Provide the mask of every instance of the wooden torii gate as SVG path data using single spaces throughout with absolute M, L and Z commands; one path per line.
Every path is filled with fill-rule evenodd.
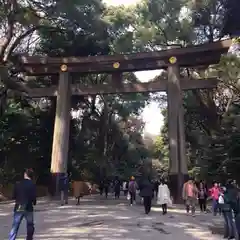
M 175 199 L 180 199 L 182 185 L 188 174 L 185 146 L 184 116 L 182 102 L 182 90 L 213 88 L 217 86 L 217 79 L 188 79 L 180 77 L 180 68 L 204 66 L 218 63 L 221 55 L 226 52 L 231 44 L 230 39 L 209 44 L 154 52 L 129 54 L 125 55 L 92 56 L 86 57 L 53 58 L 38 56 L 23 56 L 20 60 L 23 72 L 29 75 L 50 75 L 59 74 L 58 86 L 31 89 L 29 96 L 33 98 L 56 96 L 57 100 L 55 123 L 52 150 L 51 171 L 55 182 L 60 175 L 67 171 L 67 167 L 69 143 L 70 106 L 70 102 L 71 95 L 89 95 L 140 92 L 150 92 L 167 91 L 168 97 L 168 124 L 169 138 L 170 160 L 170 186 Z M 129 72 L 151 70 L 156 69 L 167 69 L 168 73 L 168 80 L 160 80 L 155 82 L 127 84 L 122 83 L 122 72 Z M 107 73 L 112 75 L 113 82 L 109 85 L 99 84 L 90 86 L 82 85 L 77 85 L 71 82 L 71 73 L 97 74 L 102 73 Z

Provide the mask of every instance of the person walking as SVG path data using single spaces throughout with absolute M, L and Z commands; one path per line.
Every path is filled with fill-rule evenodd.
M 210 190 L 210 195 L 212 199 L 212 210 L 215 217 L 219 211 L 219 214 L 221 214 L 221 210 L 220 210 L 218 202 L 220 194 L 220 190 L 219 185 L 216 181 L 213 185 L 213 186 Z
M 114 189 L 115 195 L 115 199 L 119 199 L 120 197 L 121 184 L 119 179 L 117 176 L 116 179 L 114 183 Z
M 232 203 L 236 201 L 236 199 L 234 199 L 234 195 L 232 193 L 233 187 L 231 183 L 230 183 L 225 186 L 227 187 L 222 187 L 223 191 L 224 192 L 220 193 L 219 200 L 219 205 L 221 208 L 222 213 L 224 220 L 224 238 L 229 239 L 234 239 L 235 237 L 235 230 L 233 214 Z
M 60 178 L 59 182 L 59 186 L 61 198 L 61 205 L 63 206 L 64 204 L 68 204 L 68 196 L 69 184 L 68 173 L 66 173 Z
M 240 225 L 239 218 L 240 208 L 239 193 L 239 189 L 237 186 L 235 181 L 233 180 L 228 180 L 226 185 L 226 189 L 228 198 L 228 203 L 230 204 L 231 208 L 232 215 L 231 215 L 235 221 L 233 221 L 234 231 L 234 235 L 236 239 L 240 239 Z
M 158 194 L 159 186 L 160 185 L 159 181 L 156 180 L 154 183 L 154 190 L 156 198 L 158 198 Z
M 190 179 L 184 184 L 183 188 L 183 192 L 182 196 L 184 201 L 185 201 L 187 215 L 188 213 L 189 215 L 190 209 L 191 211 L 192 216 L 195 216 L 195 211 L 198 195 L 198 190 L 194 181 L 192 180 L 194 179 Z
M 109 182 L 107 178 L 105 178 L 104 182 L 104 186 L 105 198 L 107 199 L 108 198 L 109 188 Z
M 123 188 L 124 196 L 127 196 L 128 190 L 127 186 L 127 182 L 125 180 L 123 183 Z
M 99 187 L 100 196 L 104 195 L 103 194 L 104 186 L 104 181 L 102 180 L 100 180 Z
M 130 197 L 130 204 L 131 206 L 136 203 L 136 198 L 137 184 L 135 180 L 135 178 L 133 175 L 130 179 L 130 181 L 128 185 L 128 189 Z
M 207 200 L 208 194 L 207 189 L 204 183 L 201 181 L 199 185 L 198 194 L 199 204 L 201 212 L 205 212 L 206 214 L 206 212 L 207 208 L 206 210 Z
M 9 240 L 15 240 L 17 236 L 19 228 L 23 218 L 25 218 L 27 225 L 27 235 L 26 240 L 31 240 L 33 239 L 34 231 L 33 210 L 33 205 L 36 205 L 36 189 L 35 185 L 32 180 L 33 176 L 33 170 L 31 169 L 26 169 L 24 172 L 24 179 L 15 185 L 14 191 L 13 194 L 13 198 L 15 201 L 13 220 L 12 228 L 9 235 Z
M 145 212 L 147 214 L 149 214 L 151 210 L 152 201 L 152 197 L 153 189 L 154 188 L 153 185 L 150 180 L 149 177 L 148 178 L 142 179 L 140 182 L 139 187 L 140 191 L 140 195 L 143 199 Z
M 168 185 L 167 185 L 165 180 L 161 180 L 160 183 L 159 187 L 158 187 L 157 204 L 161 205 L 162 207 L 162 211 L 163 215 L 167 214 L 167 208 L 169 204 L 171 204 L 172 201 L 171 200 L 170 191 L 168 187 Z

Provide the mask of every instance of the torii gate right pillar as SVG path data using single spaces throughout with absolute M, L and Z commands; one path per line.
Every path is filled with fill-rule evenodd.
M 184 115 L 182 103 L 182 93 L 180 85 L 180 80 L 179 67 L 175 64 L 168 67 L 168 86 L 167 90 L 168 98 L 168 126 L 169 148 L 169 157 L 170 161 L 169 178 L 170 182 L 169 184 L 171 192 L 175 202 L 182 202 L 182 188 L 185 181 L 188 177 L 187 163 L 185 145 Z

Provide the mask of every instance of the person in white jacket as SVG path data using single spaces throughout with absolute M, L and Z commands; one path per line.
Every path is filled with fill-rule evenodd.
M 172 203 L 170 193 L 170 189 L 169 191 L 168 185 L 167 185 L 165 180 L 161 180 L 160 184 L 158 188 L 157 204 L 162 206 L 163 215 L 167 214 L 167 209 L 168 205 L 171 205 Z

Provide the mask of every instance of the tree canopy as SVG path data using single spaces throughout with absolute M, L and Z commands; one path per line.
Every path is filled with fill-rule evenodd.
M 74 179 L 83 179 L 97 181 L 102 177 L 119 176 L 123 178 L 127 178 L 136 172 L 140 163 L 149 155 L 142 141 L 143 123 L 140 115 L 149 98 L 148 94 L 136 94 L 125 95 L 120 94 L 105 96 L 100 95 L 93 97 L 72 97 L 72 115 L 70 136 L 69 165 L 69 171 Z M 18 40 L 18 44 L 9 52 L 2 47 L 3 57 L 7 65 L 15 61 L 14 57 L 24 51 L 30 54 L 38 54 L 52 56 L 82 56 L 110 54 L 117 52 L 126 52 L 124 43 L 116 43 L 116 36 L 122 27 L 114 29 L 118 21 L 116 14 L 110 21 L 110 10 L 100 1 L 88 1 L 77 0 L 67 4 L 63 1 L 56 2 L 47 1 L 28 1 L 26 6 L 16 1 L 17 7 L 22 14 L 27 11 L 26 22 L 18 22 L 19 18 L 13 16 L 15 26 L 20 24 L 24 35 Z M 7 99 L 6 104 L 1 116 L 0 175 L 5 178 L 6 182 L 13 181 L 18 177 L 24 167 L 32 167 L 36 172 L 39 184 L 45 184 L 48 180 L 51 155 L 53 128 L 55 113 L 56 99 L 52 98 L 39 100 L 29 99 L 24 96 L 17 96 Z M 77 74 L 73 76 L 75 82 L 81 82 L 85 84 L 104 83 L 111 83 L 111 78 L 107 74 L 95 75 L 84 75 L 80 76 Z M 56 84 L 56 76 L 44 77 L 28 78 L 28 82 L 24 82 L 25 86 L 47 86 L 51 84 Z M 131 82 L 137 82 L 135 75 L 127 72 L 124 77 Z M 16 91 L 16 88 L 8 85 L 9 81 L 13 81 L 11 73 L 8 80 L 3 82 L 3 88 L 10 88 Z M 2 9 L 3 21 L 7 20 L 9 13 L 4 10 L 8 6 L 3 4 Z M 3 34 L 11 34 L 7 26 L 11 23 L 8 22 Z M 27 40 L 33 41 L 33 37 L 36 42 L 26 44 Z M 122 18 L 120 25 L 125 23 Z M 8 69 L 13 69 L 11 64 Z

